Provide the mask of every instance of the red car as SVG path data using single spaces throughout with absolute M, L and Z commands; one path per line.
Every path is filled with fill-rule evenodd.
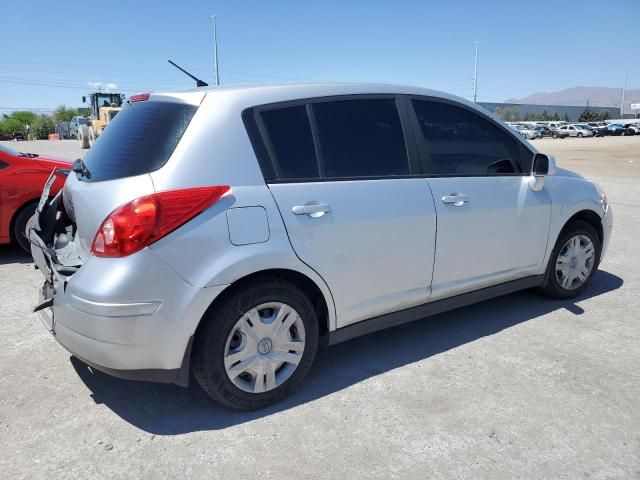
M 30 251 L 26 230 L 42 192 L 44 184 L 54 168 L 63 169 L 67 175 L 71 168 L 71 163 L 66 160 L 43 157 L 35 154 L 16 152 L 0 144 L 0 244 L 7 243 L 13 241 L 26 251 Z M 54 195 L 62 188 L 66 175 L 59 175 L 49 192 Z

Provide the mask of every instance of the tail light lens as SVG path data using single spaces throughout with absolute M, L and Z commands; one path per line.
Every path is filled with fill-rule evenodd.
M 163 237 L 179 227 L 203 211 L 231 191 L 230 186 L 211 186 L 159 192 L 138 198 L 117 208 L 105 219 L 95 235 L 91 250 L 96 256 L 107 257 L 123 257 L 138 251 Z

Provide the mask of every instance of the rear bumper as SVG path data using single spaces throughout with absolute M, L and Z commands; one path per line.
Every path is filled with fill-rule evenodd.
M 191 286 L 181 278 L 154 253 L 146 249 L 128 257 L 117 259 L 92 257 L 73 275 L 66 277 L 53 270 L 53 306 L 36 312 L 40 320 L 62 346 L 85 363 L 103 372 L 122 378 L 185 384 L 188 378 L 188 363 L 191 339 L 204 312 L 225 286 L 203 288 Z M 42 255 L 33 255 L 39 267 L 47 277 L 47 265 L 42 263 Z M 39 295 L 42 302 L 49 293 L 44 288 Z

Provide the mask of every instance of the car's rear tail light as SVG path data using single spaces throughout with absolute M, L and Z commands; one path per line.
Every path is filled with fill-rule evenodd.
M 153 243 L 182 225 L 203 211 L 231 191 L 230 186 L 211 186 L 159 192 L 138 198 L 117 208 L 105 219 L 95 235 L 91 250 L 96 256 L 107 257 L 122 257 L 133 253 Z

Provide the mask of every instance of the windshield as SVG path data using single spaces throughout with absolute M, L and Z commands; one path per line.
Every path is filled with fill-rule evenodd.
M 15 156 L 20 156 L 20 153 L 2 145 L 0 145 L 0 151 L 2 151 L 10 155 Z
M 112 94 L 100 93 L 96 95 L 96 102 L 98 107 L 112 107 L 110 106 L 118 107 L 122 106 L 122 97 L 118 94 Z
M 78 120 L 78 124 L 83 125 L 87 125 L 87 118 L 83 117 L 79 117 Z
M 120 111 L 85 157 L 84 162 L 90 173 L 90 177 L 81 178 L 85 181 L 103 181 L 139 175 L 157 170 L 166 163 L 178 144 L 197 108 L 191 105 L 171 102 L 149 101 L 131 104 Z

